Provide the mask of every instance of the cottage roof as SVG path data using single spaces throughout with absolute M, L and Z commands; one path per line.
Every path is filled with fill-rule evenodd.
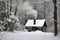
M 26 24 L 25 26 L 28 27 L 42 27 L 44 25 L 45 19 L 36 19 L 36 24 L 34 24 L 34 20 L 30 19 L 29 19 Z

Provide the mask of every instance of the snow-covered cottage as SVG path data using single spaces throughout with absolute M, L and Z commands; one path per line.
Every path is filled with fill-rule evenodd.
M 45 24 L 45 19 L 38 19 L 34 20 L 30 19 L 31 20 L 28 20 L 25 26 L 29 31 L 33 31 L 40 30 L 44 31 L 44 29 L 42 29 L 46 27 L 44 26 Z M 45 28 L 45 30 L 46 30 L 46 29 Z

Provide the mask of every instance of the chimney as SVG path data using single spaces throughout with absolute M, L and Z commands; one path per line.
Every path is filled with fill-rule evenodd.
M 36 23 L 36 19 L 34 19 L 34 26 Z
M 38 28 L 34 26 L 33 28 L 32 26 L 32 31 L 36 31 L 37 29 Z M 36 23 L 36 19 L 33 20 L 35 26 Z

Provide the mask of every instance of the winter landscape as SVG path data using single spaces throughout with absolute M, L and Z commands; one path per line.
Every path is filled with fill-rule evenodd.
M 0 0 L 0 40 L 60 40 L 60 0 Z

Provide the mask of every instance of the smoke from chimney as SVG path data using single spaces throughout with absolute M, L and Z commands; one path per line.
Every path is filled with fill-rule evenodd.
M 37 17 L 37 10 L 34 10 L 33 8 L 27 0 L 26 2 L 24 2 L 22 6 L 22 10 L 25 10 L 27 15 L 33 15 L 35 20 Z

